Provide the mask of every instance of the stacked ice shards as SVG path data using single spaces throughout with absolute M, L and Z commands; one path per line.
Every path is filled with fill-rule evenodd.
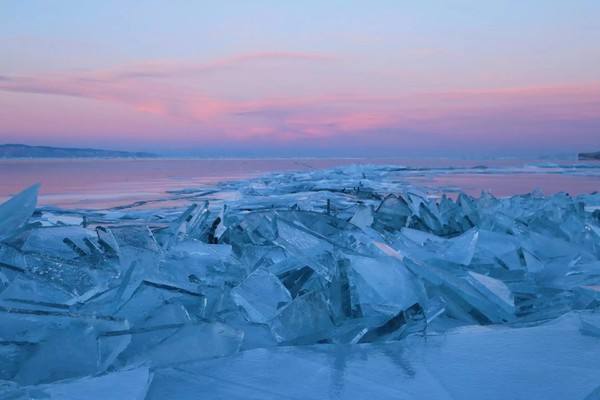
M 600 194 L 572 198 L 565 194 L 545 197 L 537 193 L 498 200 L 487 193 L 476 199 L 460 193 L 455 199 L 434 197 L 397 181 L 392 167 L 352 167 L 343 169 L 279 175 L 224 185 L 220 188 L 230 200 L 206 201 L 206 192 L 185 191 L 185 197 L 197 201 L 186 209 L 114 210 L 87 212 L 35 209 L 37 187 L 29 188 L 0 207 L 0 398 L 109 398 L 113 399 L 210 398 L 517 398 L 598 398 L 600 390 L 600 278 Z

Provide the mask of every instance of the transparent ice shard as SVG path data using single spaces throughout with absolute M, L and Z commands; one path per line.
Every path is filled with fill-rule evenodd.
M 37 197 L 40 185 L 36 184 L 19 193 L 0 205 L 0 242 L 12 236 L 16 233 L 17 229 L 25 225 L 35 210 L 37 201 Z
M 113 234 L 111 230 L 103 227 L 99 225 L 96 229 L 96 233 L 98 238 L 99 246 L 103 249 L 106 254 L 113 256 L 117 256 L 119 253 L 119 244 L 116 238 Z
M 375 212 L 375 221 L 376 225 L 384 229 L 393 230 L 398 230 L 406 226 L 409 218 L 413 213 L 408 203 L 404 198 L 391 195 L 383 200 Z
M 281 218 L 277 218 L 277 226 L 278 236 L 277 243 L 281 244 L 284 248 L 289 248 L 298 252 L 304 252 L 309 254 L 313 254 L 331 249 L 332 245 L 327 241 L 298 224 L 293 223 Z
M 119 249 L 128 248 L 133 248 L 142 250 L 146 250 L 150 252 L 157 253 L 161 252 L 161 249 L 154 236 L 153 232 L 145 225 L 125 225 L 123 226 L 110 227 L 110 232 L 116 243 L 119 247 Z
M 280 342 L 300 344 L 305 343 L 313 343 L 328 337 L 334 327 L 328 302 L 326 296 L 321 292 L 311 292 L 298 297 L 280 310 L 278 314 L 273 320 L 271 326 L 276 338 Z
M 32 230 L 28 235 L 22 248 L 23 252 L 33 252 L 50 256 L 71 259 L 88 255 L 90 252 L 90 247 L 85 243 L 95 239 L 93 233 L 84 228 L 75 226 L 69 226 L 67 227 L 45 227 Z
M 466 266 L 470 265 L 478 249 L 479 233 L 478 229 L 471 229 L 457 236 L 450 238 L 441 237 L 434 234 L 407 228 L 403 228 L 400 235 L 394 243 L 397 247 L 404 248 L 408 255 L 416 259 L 423 260 L 430 260 L 435 259 L 454 264 Z
M 8 245 L 4 245 L 0 243 L 0 268 L 4 269 L 5 271 L 22 272 L 26 270 L 27 266 L 24 254 L 20 251 L 14 247 Z
M 460 193 L 457 200 L 457 204 L 461 211 L 463 218 L 462 224 L 468 226 L 469 228 L 477 225 L 480 220 L 479 210 L 476 203 L 473 198 L 466 194 Z
M 440 219 L 436 205 L 432 203 L 428 202 L 421 198 L 419 198 L 419 205 L 417 210 L 413 218 L 410 222 L 409 226 L 418 227 L 421 229 L 433 232 L 442 233 L 442 223 Z
M 0 292 L 0 304 L 21 308 L 63 309 L 68 309 L 71 300 L 75 295 L 49 282 L 32 279 L 27 279 L 22 276 L 18 276 Z
M 431 233 L 426 232 L 419 230 L 408 228 L 402 228 L 400 231 L 402 235 L 420 246 L 424 246 L 427 242 L 436 243 L 441 243 L 445 241 L 444 238 Z
M 37 384 L 102 372 L 106 366 L 101 363 L 99 358 L 97 338 L 100 333 L 106 330 L 122 329 L 127 325 L 122 321 L 108 317 L 78 314 L 66 311 L 34 311 L 14 309 L 8 309 L 0 314 L 3 325 L 0 334 L 3 339 L 15 343 L 30 343 L 31 353 L 23 359 L 15 376 L 10 379 L 23 384 Z M 112 351 L 121 351 L 116 346 Z
M 422 290 L 416 281 L 416 277 L 400 263 L 392 259 L 379 259 L 364 257 L 349 257 L 349 276 L 351 289 L 356 291 L 354 297 L 364 316 L 381 315 L 391 317 L 419 302 Z
M 251 274 L 238 286 L 231 290 L 231 294 L 234 302 L 243 309 L 249 321 L 257 323 L 265 323 L 272 319 L 277 313 L 280 308 L 286 305 L 292 300 L 291 296 L 286 288 L 276 276 L 262 269 L 258 269 Z
M 514 313 L 515 309 L 514 302 L 514 297 L 510 289 L 501 281 L 469 270 L 469 280 L 477 290 L 484 294 L 490 300 L 506 311 L 508 314 Z
M 263 348 L 277 346 L 277 342 L 268 324 L 264 323 L 249 323 L 245 317 L 239 313 L 230 312 L 227 316 L 224 322 L 233 328 L 243 333 L 243 340 L 239 351 L 243 351 L 254 348 Z
M 464 265 L 469 265 L 471 262 L 475 253 L 479 237 L 479 231 L 475 229 L 471 229 L 461 235 L 450 240 L 448 246 L 443 253 L 442 258 L 448 261 Z
M 505 300 L 509 298 L 502 283 L 488 278 L 474 279 L 471 274 L 445 268 L 441 266 L 423 264 L 417 264 L 409 260 L 404 260 L 412 272 L 421 277 L 424 281 L 428 292 L 441 297 L 446 303 L 446 312 L 454 318 L 470 323 L 482 324 L 497 323 L 504 323 L 514 319 L 514 309 L 507 304 Z M 484 285 L 481 281 L 485 281 L 489 286 Z M 494 292 L 494 296 L 490 296 L 490 292 Z
M 163 234 L 165 236 L 164 247 L 168 248 L 180 241 L 199 235 L 199 231 L 201 227 L 206 221 L 209 214 L 207 201 L 203 205 L 193 204 L 186 210 L 182 214 L 177 220 L 170 224 L 170 225 Z
M 219 214 L 213 222 L 210 228 L 208 235 L 208 242 L 211 243 L 218 243 L 218 242 L 227 229 L 224 223 L 225 219 L 224 215 L 226 206 L 225 206 L 220 210 Z
M 196 240 L 187 240 L 177 244 L 170 249 L 170 253 L 175 256 L 180 258 L 189 257 L 207 262 L 218 261 L 222 262 L 227 261 L 232 254 L 232 246 L 228 244 L 209 244 Z
M 95 289 L 98 284 L 95 274 L 89 270 L 81 267 L 81 265 L 65 260 L 48 258 L 36 255 L 29 255 L 25 257 L 27 265 L 27 271 L 38 279 L 45 280 L 62 288 L 70 293 L 78 296 Z
M 522 244 L 516 236 L 503 233 L 485 230 L 479 230 L 479 241 L 477 251 L 478 257 L 489 262 L 498 263 L 504 268 L 511 270 L 518 270 L 524 268 L 523 257 L 525 256 L 520 253 L 520 248 Z
M 201 311 L 205 306 L 205 298 L 200 294 L 173 286 L 158 283 L 150 281 L 141 281 L 129 296 L 124 295 L 113 298 L 117 301 L 115 315 L 128 321 L 133 328 L 148 326 L 148 321 L 152 320 L 153 316 L 160 315 L 162 307 L 174 305 L 181 305 L 189 309 L 196 311 L 201 315 Z M 177 322 L 180 323 L 186 322 L 184 319 Z
M 296 297 L 305 293 L 310 290 L 311 285 L 310 281 L 316 278 L 315 270 L 308 265 L 300 266 L 298 264 L 300 260 L 292 260 L 294 267 L 288 268 L 289 263 L 283 262 L 272 267 L 271 270 L 277 271 L 279 279 L 287 289 L 292 297 Z
M 370 227 L 374 220 L 372 208 L 368 206 L 360 206 L 356 212 L 350 220 L 351 223 L 361 228 L 365 228 Z
M 426 315 L 420 303 L 416 303 L 406 309 L 401 311 L 383 323 L 378 325 L 369 327 L 357 342 L 361 343 L 365 343 L 377 341 L 399 339 L 412 333 L 423 332 L 426 327 Z
M 109 232 L 104 235 L 106 239 L 114 242 L 109 246 L 112 248 L 116 247 L 120 273 L 123 278 L 121 285 L 125 291 L 125 299 L 129 296 L 132 290 L 136 288 L 140 282 L 149 277 L 154 277 L 157 273 L 162 258 L 163 252 L 156 239 L 153 233 L 147 226 L 127 225 L 123 226 L 111 227 Z
M 120 356 L 121 362 L 125 364 L 150 363 L 155 366 L 165 365 L 217 357 L 222 357 L 236 353 L 240 348 L 243 338 L 243 333 L 224 324 L 216 322 L 210 323 L 201 322 L 189 324 L 161 325 L 146 329 L 116 331 L 104 333 L 100 339 L 108 343 L 120 337 L 132 336 L 132 344 Z
M 65 211 L 60 212 L 44 211 L 41 214 L 42 226 L 79 226 L 83 224 L 85 220 L 85 215 L 71 214 L 63 212 Z

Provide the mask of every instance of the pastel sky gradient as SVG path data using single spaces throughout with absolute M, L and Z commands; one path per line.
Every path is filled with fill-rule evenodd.
M 242 1 L 142 1 L 42 1 L 0 0 L 0 142 L 82 146 L 203 155 L 341 155 L 418 156 L 536 155 L 600 149 L 600 0 L 508 0 Z

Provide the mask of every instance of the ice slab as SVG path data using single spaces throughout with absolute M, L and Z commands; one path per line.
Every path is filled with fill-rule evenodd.
M 282 343 L 304 344 L 317 342 L 330 336 L 334 326 L 330 309 L 327 299 L 324 293 L 315 291 L 297 297 L 291 302 L 281 309 L 271 326 L 277 340 Z
M 71 226 L 65 227 L 60 226 L 56 227 L 43 227 L 30 231 L 22 247 L 23 252 L 42 254 L 48 256 L 70 259 L 87 255 L 93 251 L 89 246 L 96 247 L 93 243 L 96 235 L 84 228 L 76 226 Z
M 16 233 L 16 230 L 26 224 L 28 220 L 31 216 L 35 209 L 37 201 L 37 197 L 40 185 L 36 184 L 24 190 L 0 205 L 0 241 L 7 239 Z
M 235 303 L 244 310 L 249 321 L 259 323 L 264 323 L 270 321 L 277 313 L 279 308 L 286 305 L 292 300 L 290 293 L 278 278 L 274 275 L 262 269 L 258 269 L 251 274 L 238 286 L 231 290 L 231 294 Z
M 168 324 L 139 329 L 112 331 L 105 332 L 100 337 L 103 346 L 116 346 L 118 341 L 131 338 L 131 344 L 122 351 L 117 360 L 116 366 L 147 364 L 158 366 L 217 357 L 222 357 L 233 354 L 239 351 L 243 337 L 243 333 L 228 326 L 217 322 L 213 323 L 202 323 Z

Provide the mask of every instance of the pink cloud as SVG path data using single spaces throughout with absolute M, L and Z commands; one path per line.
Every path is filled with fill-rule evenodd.
M 182 60 L 177 61 L 171 60 L 162 60 L 148 61 L 136 64 L 117 67 L 110 70 L 92 72 L 88 80 L 109 81 L 138 79 L 151 78 L 179 78 L 203 74 L 214 71 L 220 71 L 233 68 L 237 68 L 254 63 L 280 61 L 305 61 L 310 62 L 321 61 L 333 61 L 337 59 L 330 55 L 318 53 L 300 52 L 271 51 L 240 54 L 207 62 L 194 62 Z
M 290 74 L 286 66 L 300 62 L 317 63 L 336 61 L 335 57 L 314 53 L 259 52 L 229 57 L 204 63 L 158 61 L 119 67 L 108 70 L 29 76 L 0 76 L 0 91 L 7 93 L 27 93 L 89 99 L 131 110 L 130 125 L 136 127 L 135 119 L 143 120 L 146 114 L 164 122 L 164 127 L 151 133 L 158 141 L 162 135 L 169 140 L 195 135 L 212 140 L 249 140 L 253 138 L 270 138 L 274 143 L 302 139 L 327 140 L 335 136 L 366 134 L 379 130 L 436 132 L 457 137 L 481 137 L 493 134 L 515 135 L 525 131 L 532 135 L 541 135 L 551 123 L 570 120 L 585 121 L 600 118 L 600 82 L 578 85 L 499 88 L 468 90 L 379 93 L 359 91 L 349 81 L 344 91 L 316 90 L 312 96 L 281 92 L 278 96 L 267 95 L 241 87 L 238 94 L 208 92 L 202 85 L 203 79 L 216 71 L 240 78 L 252 84 L 255 77 L 244 69 L 247 65 L 259 69 L 276 62 L 275 72 L 289 79 L 301 79 Z M 12 121 L 10 126 L 19 126 L 18 121 Z M 149 134 L 146 129 L 138 134 Z

